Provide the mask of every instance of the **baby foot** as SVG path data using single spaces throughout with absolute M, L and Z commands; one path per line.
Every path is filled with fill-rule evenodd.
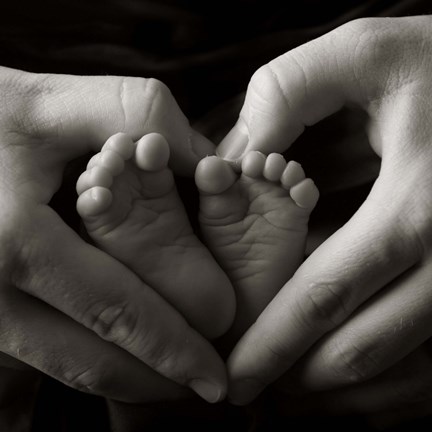
M 303 260 L 309 215 L 318 200 L 319 193 L 312 180 L 306 178 L 300 165 L 292 161 L 287 164 L 282 155 L 273 153 L 267 157 L 261 153 L 255 151 L 247 154 L 242 162 L 240 178 L 228 163 L 215 156 L 207 157 L 199 162 L 194 179 L 200 192 L 200 220 L 202 232 L 208 246 L 233 283 L 237 298 L 237 309 L 235 321 L 230 333 L 233 338 L 238 338 L 255 320 L 284 284 L 289 280 Z
M 169 144 L 160 134 L 152 133 L 142 137 L 136 144 L 125 134 L 117 134 L 108 139 L 99 153 L 90 160 L 86 170 L 79 178 L 77 184 L 78 199 L 77 209 L 85 224 L 88 233 L 97 246 L 122 262 L 133 271 L 145 282 L 157 291 L 185 316 L 191 325 L 207 337 L 218 337 L 230 326 L 234 313 L 234 295 L 230 282 L 211 255 L 194 234 L 181 201 L 176 191 L 174 177 L 167 165 L 170 155 Z

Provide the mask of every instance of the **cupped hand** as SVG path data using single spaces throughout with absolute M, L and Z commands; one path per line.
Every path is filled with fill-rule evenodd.
M 178 312 L 119 262 L 84 241 L 47 205 L 61 183 L 65 165 L 77 157 L 100 149 L 105 139 L 119 131 L 128 132 L 135 140 L 146 132 L 155 131 L 164 134 L 172 145 L 172 167 L 181 174 L 192 174 L 199 159 L 214 150 L 212 144 L 191 129 L 167 88 L 157 80 L 114 77 L 79 77 L 43 74 L 39 75 L 0 68 L 0 162 L 1 166 L 0 183 L 0 259 L 2 274 L 0 281 L 0 351 L 33 367 L 77 389 L 125 401 L 133 402 L 177 397 L 184 392 L 183 386 L 189 386 L 206 399 L 213 402 L 223 397 L 226 390 L 225 366 L 213 348 L 199 333 L 192 329 Z
M 381 430 L 412 419 L 432 415 L 432 357 L 431 343 L 430 339 L 407 356 L 380 374 L 368 380 L 339 388 L 315 392 L 308 391 L 307 387 L 303 387 L 299 379 L 300 369 L 295 367 L 280 380 L 276 389 L 278 408 L 282 415 L 331 415 L 345 415 L 362 414 L 374 426 Z
M 351 22 L 274 60 L 258 70 L 251 80 L 238 122 L 219 146 L 218 154 L 236 162 L 249 150 L 284 151 L 309 126 L 347 105 L 355 105 L 365 110 L 370 116 L 369 138 L 371 146 L 382 159 L 380 174 L 367 199 L 348 223 L 327 240 L 307 259 L 237 344 L 228 361 L 231 400 L 240 405 L 252 400 L 269 384 L 277 380 L 297 363 L 303 388 L 321 391 L 364 381 L 384 371 L 417 348 L 432 335 L 432 291 L 429 286 L 432 276 L 432 147 L 431 143 L 432 129 L 432 16 L 391 19 L 364 19 Z

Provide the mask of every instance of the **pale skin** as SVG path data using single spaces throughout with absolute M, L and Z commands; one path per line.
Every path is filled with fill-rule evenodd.
M 430 16 L 393 19 L 364 19 L 349 23 L 322 37 L 283 55 L 260 69 L 252 78 L 238 122 L 219 147 L 218 154 L 232 161 L 240 160 L 249 150 L 283 151 L 304 129 L 346 105 L 354 104 L 363 108 L 370 116 L 370 145 L 382 158 L 381 172 L 368 198 L 349 222 L 315 251 L 283 288 L 237 344 L 228 361 L 231 401 L 240 404 L 250 403 L 268 384 L 275 382 L 297 364 L 285 387 L 304 391 L 325 390 L 347 386 L 346 389 L 323 394 L 322 398 L 336 410 L 343 405 L 345 411 L 370 411 L 372 388 L 376 407 L 387 410 L 406 405 L 423 405 L 432 399 L 430 390 L 431 364 L 422 345 L 431 335 L 432 224 L 430 220 L 432 179 L 431 110 L 432 37 Z M 409 360 L 422 380 L 403 379 Z
M 294 162 L 287 164 L 282 155 L 272 154 L 267 157 L 258 152 L 252 152 L 243 160 L 241 177 L 237 175 L 228 163 L 215 156 L 202 159 L 196 169 L 195 180 L 200 192 L 200 227 L 207 246 L 227 275 L 217 266 L 209 252 L 195 237 L 176 189 L 172 173 L 168 166 L 170 146 L 162 135 L 154 133 L 143 136 L 136 144 L 126 134 L 117 134 L 109 138 L 99 153 L 92 157 L 77 183 L 78 200 L 77 209 L 83 220 L 88 233 L 96 245 L 123 263 L 157 291 L 182 313 L 191 325 L 207 337 L 221 336 L 221 332 L 214 324 L 217 315 L 225 315 L 223 322 L 232 322 L 236 305 L 234 322 L 229 332 L 231 344 L 247 329 L 303 260 L 309 215 L 318 200 L 318 191 L 312 180 L 306 178 L 301 166 Z M 236 301 L 230 295 L 234 286 Z M 217 303 L 218 298 L 224 298 L 224 303 Z
M 259 152 L 252 151 L 246 155 L 242 162 L 239 175 L 227 162 L 214 156 L 202 160 L 198 165 L 195 175 L 195 180 L 200 192 L 200 226 L 207 245 L 229 277 L 235 290 L 237 302 L 236 314 L 233 325 L 223 339 L 224 349 L 230 348 L 255 320 L 284 284 L 293 274 L 304 258 L 308 218 L 319 197 L 318 191 L 312 180 L 307 178 L 301 166 L 292 160 L 287 164 L 282 155 L 274 153 L 267 156 Z
M 276 76 L 265 66 L 252 80 L 241 122 L 221 145 L 219 153 L 229 159 L 239 159 L 248 141 L 252 150 L 283 151 L 304 128 L 350 102 L 362 106 L 372 117 L 371 144 L 383 158 L 382 171 L 370 197 L 350 223 L 329 240 L 300 269 L 233 351 L 228 367 L 232 379 L 231 398 L 239 404 L 254 398 L 266 384 L 276 381 L 315 341 L 322 340 L 299 368 L 300 389 L 343 387 L 324 396 L 336 412 L 342 400 L 346 410 L 368 411 L 371 393 L 383 411 L 409 404 L 406 414 L 431 405 L 428 386 L 432 376 L 426 341 L 429 336 L 428 282 L 431 278 L 430 247 L 430 196 L 432 156 L 427 138 L 430 134 L 429 105 L 431 67 L 430 16 L 396 19 L 368 19 L 350 23 L 272 63 L 277 69 Z M 3 276 L 0 307 L 4 328 L 13 328 L 16 334 L 1 333 L 0 350 L 76 388 L 109 397 L 136 402 L 176 394 L 167 382 L 153 381 L 150 367 L 158 362 L 146 360 L 150 368 L 124 349 L 119 350 L 83 325 L 89 298 L 84 293 L 90 291 L 95 299 L 107 300 L 107 292 L 117 293 L 122 302 L 133 304 L 143 284 L 115 260 L 84 244 L 46 205 L 60 183 L 66 161 L 98 149 L 107 138 L 118 131 L 126 131 L 136 140 L 149 131 L 161 131 L 173 146 L 172 166 L 191 175 L 199 159 L 212 152 L 210 143 L 192 131 L 164 85 L 150 80 L 103 77 L 77 77 L 29 74 L 4 68 L 0 70 L 0 127 L 3 170 L 1 174 L 2 204 L 0 217 Z M 196 362 L 178 361 L 175 366 L 183 383 L 198 375 L 218 384 L 222 398 L 226 388 L 223 364 L 205 341 L 186 327 L 192 343 L 185 348 L 168 339 L 167 346 L 176 358 L 186 350 Z M 304 309 L 304 324 L 293 325 L 290 305 L 306 305 L 312 297 L 324 315 L 312 308 Z M 326 318 L 341 309 L 326 287 L 338 294 L 354 293 L 346 310 L 338 313 L 336 323 Z M 274 346 L 265 346 L 274 334 L 283 353 L 276 359 Z M 392 256 L 394 271 L 411 270 L 400 279 L 388 267 L 388 256 Z M 365 355 L 373 345 L 383 347 L 369 363 Z M 323 296 L 316 297 L 311 290 L 321 280 Z M 25 280 L 13 280 L 11 269 L 28 276 Z M 179 318 L 170 310 L 167 316 L 175 328 Z M 32 254 L 22 256 L 23 245 L 31 244 Z M 76 261 L 82 251 L 92 263 Z M 410 326 L 400 326 L 401 313 L 406 317 Z M 418 371 L 416 382 L 404 371 Z M 352 310 L 359 304 L 364 303 L 353 320 Z M 374 290 L 383 293 L 365 303 Z M 150 323 L 148 335 L 160 334 Z M 343 355 L 331 356 L 334 344 Z M 134 347 L 146 346 L 145 341 L 135 340 Z M 157 115 L 169 111 L 170 121 Z M 95 256 L 104 271 L 94 268 Z M 82 381 L 87 370 L 92 383 Z M 45 283 L 33 284 L 46 273 Z M 284 327 L 271 329 L 271 320 Z M 94 353 L 99 362 L 90 361 L 89 353 Z M 71 342 L 67 345 L 61 343 L 65 334 Z M 22 294 L 27 291 L 42 302 Z M 344 325 L 337 331 L 333 330 L 337 322 Z M 66 319 L 66 315 L 77 317 L 76 322 Z M 330 295 L 329 307 L 321 307 Z M 413 353 L 401 361 L 397 360 L 408 352 Z M 151 390 L 140 383 L 153 383 Z M 86 288 L 71 291 L 70 286 Z
M 209 339 L 222 335 L 233 320 L 235 309 L 234 292 L 229 280 L 206 248 L 194 234 L 181 201 L 176 191 L 173 174 L 168 167 L 170 152 L 168 143 L 162 135 L 153 133 L 142 137 L 136 144 L 126 134 L 118 134 L 111 137 L 88 164 L 87 169 L 80 177 L 77 184 L 78 199 L 77 209 L 84 221 L 88 233 L 97 246 L 123 263 L 154 289 L 188 319 L 190 325 Z
M 7 364 L 26 364 L 51 376 L 73 388 L 115 399 L 132 402 L 177 398 L 184 394 L 183 386 L 192 388 L 212 403 L 226 394 L 226 374 L 224 364 L 209 342 L 187 323 L 183 316 L 150 287 L 117 260 L 93 246 L 87 244 L 61 220 L 47 203 L 60 185 L 66 163 L 79 156 L 98 151 L 107 138 L 118 131 L 127 131 L 135 140 L 151 130 L 161 131 L 170 141 L 171 165 L 177 173 L 192 175 L 199 159 L 213 152 L 213 145 L 192 129 L 167 88 L 156 80 L 115 77 L 82 77 L 32 74 L 0 67 L 0 143 L 2 168 L 0 178 L 2 204 L 0 212 L 1 260 L 3 270 L 0 293 L 2 329 L 0 336 L 0 350 L 9 356 Z M 217 324 L 221 332 L 231 324 L 228 320 Z

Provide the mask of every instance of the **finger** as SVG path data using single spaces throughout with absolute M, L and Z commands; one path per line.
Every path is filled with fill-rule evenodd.
M 368 199 L 349 222 L 311 255 L 279 293 L 235 347 L 228 361 L 230 380 L 230 396 L 233 402 L 241 404 L 249 402 L 267 385 L 287 370 L 322 336 L 342 323 L 368 298 L 399 275 L 419 261 L 424 249 L 408 220 L 403 217 L 407 212 L 403 201 L 397 200 L 392 189 L 395 184 L 382 177 L 376 183 Z
M 224 397 L 226 389 L 225 367 L 213 347 L 186 323 L 183 317 L 157 294 L 119 263 L 99 250 L 85 243 L 71 230 L 66 226 L 50 208 L 42 206 L 32 212 L 31 219 L 23 216 L 21 225 L 24 232 L 33 234 L 22 239 L 16 239 L 23 247 L 16 252 L 17 267 L 11 276 L 13 284 L 23 291 L 37 297 L 91 330 L 102 338 L 122 348 L 153 369 L 177 383 L 191 387 L 206 400 L 214 402 Z
M 290 399 L 290 409 L 306 411 L 317 414 L 322 413 L 334 415 L 341 415 L 389 412 L 395 410 L 407 412 L 416 407 L 420 407 L 432 400 L 432 361 L 429 350 L 423 345 L 383 373 L 363 383 L 349 385 L 342 388 L 329 391 L 311 392 L 304 388 L 308 393 Z M 289 392 L 296 385 L 290 380 L 280 384 Z M 286 386 L 289 382 L 291 385 Z
M 409 354 L 430 337 L 432 320 L 430 312 L 432 308 L 432 294 L 430 288 L 432 277 L 432 258 L 428 258 L 395 280 L 343 324 L 321 341 L 303 361 L 301 367 L 302 373 L 297 375 L 304 387 L 310 390 L 322 390 L 368 380 L 391 366 Z
M 2 311 L 2 328 L 7 329 L 0 334 L 1 349 L 13 359 L 39 370 L 73 388 L 85 392 L 130 402 L 146 402 L 160 399 L 175 398 L 186 395 L 186 389 L 161 376 L 129 354 L 114 345 L 104 341 L 92 332 L 81 326 L 49 306 L 11 287 L 2 286 L 0 300 Z
M 236 403 L 246 403 L 255 397 L 262 389 L 289 368 L 321 337 L 344 322 L 355 310 L 374 294 L 419 261 L 426 253 L 431 236 L 429 217 L 431 205 L 430 192 L 432 181 L 430 171 L 431 153 L 428 138 L 431 131 L 430 122 L 424 122 L 424 114 L 428 112 L 425 98 L 405 89 L 397 92 L 380 106 L 376 124 L 378 132 L 373 135 L 376 150 L 384 155 L 380 176 L 365 203 L 348 223 L 317 250 L 304 264 L 241 340 L 231 355 L 228 364 L 231 381 L 230 396 Z M 360 340 L 376 341 L 369 326 L 367 332 L 355 333 L 351 339 L 351 347 Z M 387 357 L 387 342 L 382 348 L 382 356 L 379 361 Z M 355 100 L 356 94 L 345 91 L 348 100 Z M 303 119 L 312 104 L 301 111 Z M 362 90 L 375 91 L 370 83 Z M 328 89 L 327 81 L 320 87 L 319 77 L 317 87 Z M 352 84 L 353 91 L 358 90 L 357 81 Z M 388 361 L 383 361 L 383 368 L 389 365 Z M 419 338 L 425 338 L 424 333 L 419 332 Z M 355 358 L 362 355 L 352 354 Z M 345 82 L 342 76 L 342 86 Z
M 381 109 L 380 101 L 404 88 L 408 90 L 421 74 L 413 71 L 411 65 L 421 63 L 427 77 L 432 69 L 428 48 L 422 41 L 429 40 L 430 19 L 426 17 L 409 17 L 389 20 L 377 19 L 361 19 L 350 22 L 316 39 L 289 51 L 260 68 L 251 78 L 238 121 L 216 149 L 218 155 L 232 161 L 242 158 L 248 151 L 259 150 L 265 153 L 285 151 L 306 127 L 314 124 L 348 104 L 362 107 L 374 116 Z
M 349 36 L 351 32 L 350 28 L 343 27 L 290 51 L 258 69 L 252 77 L 248 86 L 245 101 L 236 124 L 217 148 L 217 154 L 229 160 L 235 160 L 252 150 L 259 150 L 265 153 L 276 152 L 281 154 L 302 133 L 305 127 L 313 124 L 340 109 L 348 98 L 357 100 L 358 96 L 351 88 L 347 95 L 346 84 L 352 80 L 352 72 L 349 66 L 352 61 L 351 57 L 356 40 Z M 338 36 L 341 32 L 345 33 L 345 37 Z
M 300 315 L 300 320 L 319 323 L 323 320 L 306 310 L 308 300 L 322 309 L 331 298 L 331 293 L 322 294 L 323 289 L 333 291 L 335 304 L 328 303 L 324 312 L 333 324 L 324 325 L 321 334 L 332 328 L 339 327 L 316 346 L 308 358 L 303 377 L 305 385 L 315 389 L 323 389 L 367 379 L 379 373 L 406 355 L 430 336 L 430 310 L 432 299 L 429 288 L 432 271 L 430 253 L 431 230 L 429 217 L 431 205 L 430 190 L 432 183 L 430 167 L 432 156 L 428 139 L 432 131 L 431 123 L 423 121 L 427 108 L 424 99 L 402 93 L 394 98 L 387 111 L 382 107 L 380 127 L 381 148 L 385 149 L 380 176 L 366 202 L 347 225 L 320 248 L 298 274 L 299 278 L 287 286 L 295 285 L 283 300 L 303 312 L 292 311 L 293 318 Z M 293 341 L 289 331 L 304 335 L 301 330 L 303 326 L 293 325 L 282 338 L 278 336 L 279 350 Z M 374 293 L 386 286 L 385 290 L 372 298 L 350 318 L 353 311 Z M 321 279 L 314 288 L 310 286 L 311 278 Z M 338 297 L 340 310 L 336 310 Z M 413 264 L 418 264 L 404 274 Z M 394 103 L 399 107 L 395 112 Z
M 214 146 L 205 138 L 191 128 L 187 119 L 181 111 L 168 88 L 162 82 L 152 79 L 102 76 L 92 77 L 84 77 L 67 75 L 31 74 L 1 67 L 0 72 L 7 82 L 12 81 L 11 91 L 19 91 L 20 98 L 10 98 L 10 108 L 20 117 L 18 135 L 36 137 L 45 144 L 44 150 L 61 149 L 56 151 L 46 160 L 42 161 L 45 166 L 58 162 L 58 159 L 68 160 L 91 151 L 99 151 L 104 142 L 112 135 L 118 132 L 127 132 L 135 141 L 148 132 L 158 132 L 164 135 L 171 146 L 171 164 L 178 174 L 192 174 L 198 161 L 203 157 L 214 152 Z M 16 118 L 12 126 L 16 135 Z M 37 146 L 38 151 L 42 151 L 41 146 Z

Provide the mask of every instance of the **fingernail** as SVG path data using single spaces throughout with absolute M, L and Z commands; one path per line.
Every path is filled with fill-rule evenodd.
M 242 129 L 240 122 L 239 121 L 220 143 L 216 150 L 216 154 L 221 157 L 227 160 L 236 160 L 242 156 L 248 144 L 249 140 L 247 129 L 244 126 Z
M 221 400 L 222 396 L 222 392 L 219 386 L 211 382 L 199 379 L 193 379 L 188 385 L 201 397 L 210 403 L 215 403 Z
M 251 402 L 260 394 L 263 389 L 263 385 L 256 380 L 247 378 L 241 380 L 232 382 L 230 385 L 228 397 L 229 402 L 235 405 L 245 405 Z

